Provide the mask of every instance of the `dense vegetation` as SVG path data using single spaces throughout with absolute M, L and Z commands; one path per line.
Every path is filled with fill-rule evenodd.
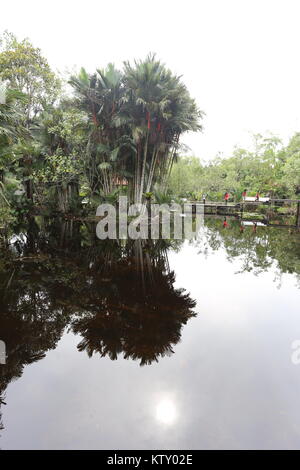
M 132 64 L 125 62 L 122 72 L 110 63 L 106 69 L 89 74 L 83 69 L 64 83 L 53 72 L 39 50 L 27 40 L 20 42 L 11 34 L 5 33 L 1 40 L 0 65 L 1 94 L 0 115 L 0 181 L 1 219 L 7 221 L 26 213 L 46 211 L 67 213 L 71 211 L 81 213 L 83 200 L 91 211 L 103 199 L 115 199 L 118 192 L 126 192 L 132 202 L 142 202 L 146 194 L 156 190 L 162 192 L 166 190 L 168 177 L 178 153 L 180 137 L 185 131 L 196 131 L 200 129 L 201 113 L 179 77 L 174 75 L 153 55 Z
M 202 114 L 183 83 L 153 55 L 132 64 L 125 62 L 122 70 L 117 70 L 113 64 L 90 75 L 83 69 L 76 75 L 61 79 L 52 70 L 40 51 L 27 40 L 18 41 L 14 35 L 6 32 L 0 39 L 0 230 L 28 215 L 70 213 L 83 216 L 89 213 L 95 214 L 95 209 L 102 200 L 115 201 L 119 193 L 126 193 L 130 201 L 140 203 L 151 194 L 160 202 L 181 197 L 201 198 L 203 193 L 211 200 L 221 199 L 226 190 L 238 201 L 244 189 L 254 195 L 257 191 L 277 197 L 296 197 L 300 192 L 300 133 L 295 135 L 285 148 L 277 137 L 255 136 L 254 150 L 236 149 L 230 159 L 218 157 L 206 164 L 195 157 L 181 157 L 180 138 L 184 132 L 201 130 Z

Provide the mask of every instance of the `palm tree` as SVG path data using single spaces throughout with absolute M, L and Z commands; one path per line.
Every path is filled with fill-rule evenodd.
M 202 115 L 178 76 L 174 75 L 151 53 L 144 61 L 138 61 L 132 66 L 127 62 L 125 63 L 124 80 L 127 98 L 125 105 L 125 110 L 131 118 L 132 134 L 137 146 L 137 153 L 135 178 L 135 202 L 142 202 L 143 194 L 152 190 L 155 183 L 163 184 L 169 175 L 179 144 L 180 135 L 186 131 L 197 131 L 201 129 L 199 121 Z
M 124 93 L 124 87 L 122 81 L 122 74 L 115 68 L 113 64 L 109 64 L 105 70 L 98 70 L 94 75 L 88 75 L 84 69 L 81 70 L 78 76 L 71 77 L 70 83 L 74 87 L 80 108 L 86 111 L 90 118 L 88 133 L 88 143 L 86 151 L 86 171 L 92 194 L 101 192 L 106 196 L 114 189 L 116 180 L 121 179 L 125 176 L 132 176 L 126 174 L 126 160 L 131 157 L 135 150 L 132 139 L 127 133 L 127 129 L 120 119 L 119 112 Z
M 187 131 L 197 131 L 201 129 L 199 122 L 202 115 L 179 77 L 174 75 L 153 55 L 148 55 L 144 61 L 135 61 L 134 66 L 125 61 L 123 75 L 111 64 L 104 70 L 97 70 L 96 74 L 89 76 L 83 68 L 77 77 L 72 77 L 70 81 L 76 92 L 79 106 L 87 112 L 91 119 L 87 149 L 86 168 L 92 192 L 102 190 L 106 195 L 113 190 L 115 178 L 124 176 L 128 179 L 129 187 L 128 192 L 131 200 L 138 203 L 142 202 L 144 192 L 150 192 L 155 184 L 165 185 L 178 149 L 181 134 Z

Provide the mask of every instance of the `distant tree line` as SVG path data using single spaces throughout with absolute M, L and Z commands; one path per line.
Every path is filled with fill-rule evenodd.
M 204 193 L 210 200 L 220 200 L 227 190 L 234 200 L 240 200 L 245 189 L 248 195 L 253 196 L 258 192 L 262 195 L 268 195 L 279 198 L 300 198 L 300 131 L 292 137 L 287 146 L 284 146 L 279 138 L 273 135 L 263 136 L 259 134 L 253 136 L 253 149 L 236 148 L 228 158 L 217 157 L 206 163 L 195 157 L 182 157 L 174 164 L 170 178 L 168 190 L 172 194 L 183 197 L 201 199 Z

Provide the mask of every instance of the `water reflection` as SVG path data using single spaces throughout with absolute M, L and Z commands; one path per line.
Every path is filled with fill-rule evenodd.
M 280 286 L 280 279 L 283 273 L 295 274 L 297 280 L 300 288 L 300 236 L 299 231 L 289 228 L 271 227 L 265 226 L 258 222 L 254 223 L 244 222 L 237 219 L 226 220 L 226 230 L 224 230 L 224 220 L 220 218 L 206 218 L 204 232 L 193 244 L 198 248 L 198 252 L 208 255 L 221 249 L 225 250 L 228 260 L 232 262 L 235 258 L 240 260 L 240 268 L 239 272 L 252 272 L 256 275 L 265 272 L 274 266 L 277 271 L 278 286 Z
M 175 402 L 168 398 L 162 398 L 157 405 L 156 410 L 156 418 L 159 422 L 164 424 L 167 425 L 173 425 L 175 422 L 177 418 L 177 412 Z
M 125 359 L 129 358 L 139 361 L 141 365 L 150 364 L 162 357 L 173 353 L 173 346 L 180 341 L 182 327 L 194 314 L 192 310 L 195 305 L 194 301 L 180 289 L 174 289 L 175 274 L 169 270 L 166 249 L 159 248 L 148 242 L 135 241 L 124 249 L 118 261 L 113 263 L 107 256 L 104 261 L 94 262 L 89 274 L 89 287 L 86 293 L 85 302 L 89 312 L 83 311 L 71 323 L 72 330 L 83 338 L 77 348 L 81 351 L 86 350 L 89 356 L 99 352 L 101 356 L 108 356 L 114 361 L 121 353 Z
M 10 248 L 0 255 L 0 337 L 6 344 L 8 358 L 5 366 L 0 365 L 0 408 L 5 406 L 7 399 L 5 392 L 9 383 L 21 377 L 25 366 L 43 359 L 48 351 L 55 349 L 66 329 L 78 335 L 77 350 L 86 356 L 106 357 L 115 360 L 120 357 L 136 361 L 141 365 L 149 365 L 173 353 L 182 335 L 184 325 L 195 315 L 195 303 L 189 295 L 181 289 L 175 287 L 175 275 L 169 266 L 168 251 L 180 249 L 182 241 L 109 241 L 101 242 L 96 239 L 94 224 L 71 221 L 32 219 L 29 226 L 21 229 L 22 234 L 14 237 Z M 225 251 L 229 261 L 239 258 L 241 265 L 240 272 L 253 272 L 256 276 L 276 266 L 279 278 L 283 273 L 295 274 L 300 284 L 300 256 L 299 233 L 290 230 L 248 225 L 232 218 L 206 218 L 203 231 L 198 239 L 191 242 L 199 252 L 208 255 L 221 249 Z M 175 424 L 180 419 L 176 400 L 169 396 L 163 396 L 156 401 L 154 412 L 156 421 L 165 425 Z M 206 269 L 195 262 L 195 267 L 191 265 L 191 272 L 196 276 L 199 269 Z M 0 409 L 0 429 L 3 428 Z M 219 286 L 214 286 L 216 293 Z
M 94 235 L 94 227 L 71 222 L 58 222 L 39 228 L 35 221 L 31 221 L 30 227 L 25 234 L 13 238 L 11 250 L 2 255 L 0 269 L 0 325 L 1 339 L 6 342 L 8 359 L 6 366 L 0 368 L 0 396 L 3 403 L 7 385 L 22 375 L 24 367 L 45 357 L 46 352 L 55 348 L 66 328 L 81 336 L 78 348 L 79 352 L 86 351 L 89 357 L 96 353 L 114 360 L 120 355 L 127 359 L 137 360 L 143 366 L 174 352 L 174 346 L 180 341 L 182 328 L 194 314 L 195 303 L 183 289 L 174 289 L 175 275 L 169 268 L 167 251 L 172 245 L 176 249 L 178 243 L 170 241 L 130 241 L 126 243 L 119 241 L 96 242 Z

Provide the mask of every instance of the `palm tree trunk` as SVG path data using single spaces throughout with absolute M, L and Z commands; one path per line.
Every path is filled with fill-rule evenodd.
M 141 180 L 140 182 L 141 167 L 140 169 L 141 161 L 141 146 L 140 141 L 137 146 L 137 157 L 135 173 L 135 178 L 134 197 L 134 202 L 136 203 L 138 202 L 140 186 Z
M 178 146 L 180 134 L 178 133 L 175 138 L 175 140 L 171 154 L 169 158 L 169 161 L 166 167 L 166 169 L 163 182 L 163 192 L 165 193 L 167 189 L 168 184 L 168 180 L 171 172 L 175 156 L 175 153 Z
M 153 149 L 151 163 L 150 167 L 146 192 L 150 192 L 152 184 L 152 182 L 155 170 L 158 153 L 158 149 L 157 146 Z
M 145 173 L 147 156 L 148 148 L 149 130 L 147 130 L 146 138 L 145 143 L 143 161 L 142 172 L 140 182 L 140 189 L 138 197 L 138 202 L 141 203 L 142 201 L 142 197 L 144 189 L 144 185 Z

